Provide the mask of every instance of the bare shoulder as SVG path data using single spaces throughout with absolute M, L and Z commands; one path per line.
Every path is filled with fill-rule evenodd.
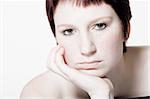
M 136 62 L 138 58 L 140 62 L 141 61 L 146 62 L 148 61 L 148 57 L 150 57 L 150 52 L 149 54 L 150 48 L 150 46 L 138 46 L 136 47 L 128 47 L 128 50 L 126 54 L 125 52 L 125 57 L 126 59 L 131 61 L 135 59 L 136 59 Z
M 60 81 L 61 83 L 62 78 L 61 78 L 57 75 L 54 73 L 50 71 L 48 71 L 34 78 L 29 82 L 27 83 L 23 89 L 20 97 L 22 98 L 20 99 L 31 99 L 35 98 L 38 99 L 36 98 L 41 99 L 45 99 L 49 97 L 53 97 L 55 99 L 54 97 L 59 96 L 60 96 L 61 86 Z
M 130 83 L 131 87 L 130 85 L 131 90 L 129 91 L 128 89 L 128 92 L 132 93 L 132 95 L 137 96 L 142 95 L 140 96 L 145 96 L 150 94 L 150 92 L 149 94 L 150 90 L 147 87 L 147 86 L 150 82 L 150 80 L 148 78 L 150 66 L 149 57 L 150 59 L 150 47 L 148 46 L 138 46 L 136 47 L 129 47 L 127 51 L 127 53 L 125 53 L 125 59 L 127 72 L 128 77 L 130 77 L 130 81 L 129 79 L 127 80 L 131 82 Z
M 146 52 L 149 50 L 150 50 L 150 46 L 130 46 L 132 47 L 128 47 L 129 54 L 131 52 L 135 52 L 139 51 Z
M 149 61 L 148 63 L 150 56 L 150 52 L 149 54 L 150 48 L 150 46 L 138 46 L 134 47 L 128 47 L 127 53 L 123 54 L 125 55 L 125 60 L 127 64 L 129 67 L 130 69 L 132 65 L 132 68 L 138 68 L 135 70 L 139 69 L 140 71 L 144 69 L 148 68 L 149 64 Z

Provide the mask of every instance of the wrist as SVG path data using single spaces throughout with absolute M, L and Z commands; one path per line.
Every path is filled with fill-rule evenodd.
M 94 95 L 90 96 L 90 99 L 114 99 L 114 95 L 112 94 L 108 94 L 110 95 Z
M 107 96 L 91 96 L 90 99 L 112 99 L 114 98 L 110 98 Z
M 108 90 L 110 91 L 107 91 L 103 92 L 105 91 L 101 92 L 103 91 L 98 91 L 90 93 L 89 94 L 90 98 L 93 99 L 114 99 L 114 91 L 112 90 Z

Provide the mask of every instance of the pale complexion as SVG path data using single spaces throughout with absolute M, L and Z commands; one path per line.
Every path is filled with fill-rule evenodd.
M 63 98 L 63 99 L 67 96 L 73 97 L 77 99 L 75 94 L 69 92 L 77 92 L 81 89 L 87 93 L 90 97 L 92 99 L 100 98 L 109 99 L 113 98 L 114 94 L 113 93 L 113 86 L 110 80 L 104 77 L 107 73 L 119 63 L 122 57 L 123 53 L 123 41 L 124 41 L 122 29 L 122 25 L 120 20 L 111 6 L 104 3 L 100 5 L 91 5 L 85 8 L 81 6 L 79 7 L 72 4 L 73 3 L 68 1 L 66 2 L 60 2 L 58 5 L 54 14 L 54 18 L 56 29 L 56 39 L 59 45 L 52 50 L 50 54 L 49 63 L 48 68 L 49 66 L 50 71 L 54 71 L 47 74 L 37 79 L 32 81 L 24 90 L 22 94 L 23 99 L 27 97 L 27 99 L 31 96 L 46 97 L 44 96 L 53 97 L 57 99 Z M 70 89 L 71 84 L 77 86 Z M 61 93 L 66 91 L 67 95 L 63 93 Z M 78 97 L 83 96 L 82 94 Z
M 54 19 L 56 28 L 56 39 L 59 45 L 59 46 L 54 49 L 53 54 L 55 51 L 55 54 L 51 55 L 51 60 L 49 68 L 53 71 L 79 87 L 89 94 L 92 99 L 94 99 L 97 97 L 104 97 L 105 99 L 109 99 L 113 96 L 112 92 L 113 88 L 111 83 L 108 79 L 104 78 L 100 78 L 105 76 L 109 71 L 119 63 L 122 57 L 123 53 L 123 41 L 124 41 L 122 29 L 122 25 L 120 20 L 113 9 L 108 5 L 104 3 L 98 6 L 96 5 L 91 5 L 85 8 L 81 6 L 79 7 L 76 6 L 71 3 L 73 2 L 60 2 L 57 7 L 54 15 Z M 110 95 L 111 92 L 111 97 Z
M 86 8 L 74 6 L 70 2 L 66 2 L 62 4 L 60 3 L 57 8 L 55 12 L 54 18 L 56 29 L 56 37 L 58 44 L 64 48 L 65 50 L 65 55 L 64 53 L 65 60 L 70 67 L 79 69 L 80 71 L 85 72 L 92 75 L 99 76 L 103 76 L 113 67 L 119 62 L 122 56 L 123 44 L 122 44 L 124 40 L 123 35 L 121 22 L 120 20 L 114 11 L 109 5 L 105 4 L 104 3 L 99 6 L 93 5 L 89 6 Z M 93 61 L 97 61 L 98 65 L 84 64 L 79 64 L 82 62 L 90 62 Z M 95 68 L 95 70 L 83 70 L 85 69 L 89 69 L 91 68 Z

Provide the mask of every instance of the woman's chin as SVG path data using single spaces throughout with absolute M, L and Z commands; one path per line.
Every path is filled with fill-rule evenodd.
M 103 77 L 105 76 L 107 72 L 103 70 L 79 70 L 80 72 L 90 75 L 94 76 Z

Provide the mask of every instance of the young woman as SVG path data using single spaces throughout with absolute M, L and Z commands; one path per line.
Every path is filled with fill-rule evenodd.
M 48 17 L 52 31 L 56 39 L 58 45 L 51 50 L 48 60 L 48 65 L 49 71 L 37 77 L 27 84 L 24 89 L 21 95 L 21 99 L 28 99 L 32 98 L 43 99 L 112 99 L 119 96 L 123 96 L 128 97 L 130 96 L 135 97 L 144 95 L 148 96 L 148 94 L 141 89 L 144 94 L 136 94 L 141 92 L 140 91 L 128 93 L 130 89 L 129 83 L 131 79 L 129 74 L 131 73 L 127 67 L 129 66 L 127 59 L 125 43 L 129 36 L 130 30 L 130 25 L 131 13 L 129 4 L 129 0 L 46 0 L 46 8 Z

